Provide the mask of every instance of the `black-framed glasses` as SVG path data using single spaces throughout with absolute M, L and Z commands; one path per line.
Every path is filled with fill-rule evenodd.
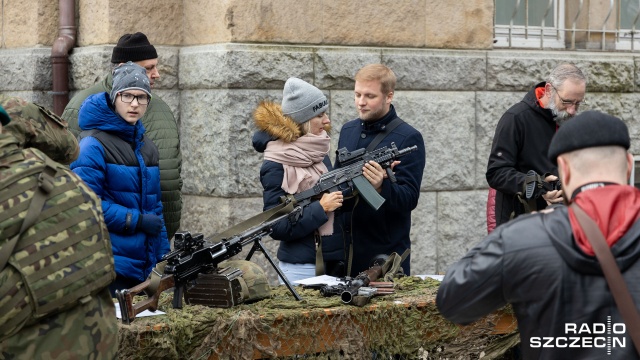
M 559 99 L 561 100 L 561 102 L 565 107 L 574 106 L 577 108 L 584 105 L 588 105 L 587 104 L 586 100 L 576 101 L 572 101 L 563 99 L 559 94 L 557 88 L 556 90 L 555 86 L 551 85 Z
M 138 101 L 138 104 L 142 105 L 146 105 L 150 102 L 150 97 L 146 94 L 139 95 L 135 95 L 128 93 L 120 93 L 120 95 L 122 102 L 127 103 L 131 103 L 135 100 L 134 99 Z

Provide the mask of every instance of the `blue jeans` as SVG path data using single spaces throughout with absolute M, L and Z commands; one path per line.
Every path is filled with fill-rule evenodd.
M 297 285 L 295 281 L 304 279 L 316 276 L 315 273 L 315 264 L 295 264 L 279 261 L 279 266 L 282 271 L 289 281 L 293 286 Z M 279 283 L 282 285 L 285 282 L 279 279 Z

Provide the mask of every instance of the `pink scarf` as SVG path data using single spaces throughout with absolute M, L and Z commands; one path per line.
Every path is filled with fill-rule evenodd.
M 287 194 L 295 194 L 307 190 L 317 183 L 320 176 L 328 171 L 323 161 L 330 148 L 330 138 L 324 130 L 320 135 L 307 134 L 290 143 L 286 143 L 281 140 L 277 140 L 269 142 L 264 153 L 264 159 L 277 162 L 283 165 L 284 173 L 282 188 Z M 334 215 L 332 211 L 328 215 L 329 220 L 318 229 L 321 236 L 331 235 L 333 232 L 333 221 Z

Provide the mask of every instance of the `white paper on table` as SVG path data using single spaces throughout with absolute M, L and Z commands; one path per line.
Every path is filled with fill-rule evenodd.
M 415 276 L 419 277 L 424 280 L 425 279 L 428 277 L 434 279 L 438 281 L 443 281 L 444 275 L 417 275 Z
M 345 283 L 338 278 L 327 275 L 320 275 L 322 276 L 317 276 L 300 280 L 294 281 L 294 283 L 304 285 L 325 284 L 331 286 L 340 284 L 344 284 Z
M 140 313 L 135 316 L 136 318 L 141 317 L 153 316 L 162 315 L 166 313 L 157 309 L 155 312 L 153 312 L 149 310 L 144 310 L 144 311 Z M 119 305 L 118 303 L 114 303 L 116 311 L 116 318 L 121 319 L 122 317 Z

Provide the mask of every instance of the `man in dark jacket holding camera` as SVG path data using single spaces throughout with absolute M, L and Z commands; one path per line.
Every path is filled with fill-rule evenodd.
M 622 317 L 585 231 L 578 222 L 573 207 L 556 206 L 538 213 L 521 217 L 495 229 L 486 239 L 469 251 L 467 255 L 448 269 L 437 295 L 437 307 L 446 318 L 456 323 L 467 324 L 507 304 L 512 304 L 518 322 L 524 359 L 637 359 L 638 355 L 629 335 L 629 325 Z M 577 205 L 598 225 L 621 271 L 635 305 L 640 302 L 640 190 L 627 184 L 634 158 L 626 151 L 631 145 L 627 127 L 620 119 L 595 111 L 586 111 L 561 127 L 550 144 L 548 158 L 558 169 L 563 188 L 564 203 Z
M 582 71 L 572 64 L 561 64 L 552 70 L 547 81 L 538 84 L 518 103 L 512 106 L 500 119 L 496 128 L 486 173 L 487 182 L 491 188 L 496 189 L 495 202 L 495 225 L 498 226 L 526 212 L 524 205 L 518 198 L 517 192 L 522 192 L 527 173 L 532 170 L 550 181 L 557 179 L 557 168 L 545 157 L 552 138 L 559 126 L 577 114 L 579 108 L 584 102 L 587 80 Z M 534 211 L 544 209 L 548 203 L 558 203 L 562 201 L 561 191 L 550 191 L 535 199 Z

